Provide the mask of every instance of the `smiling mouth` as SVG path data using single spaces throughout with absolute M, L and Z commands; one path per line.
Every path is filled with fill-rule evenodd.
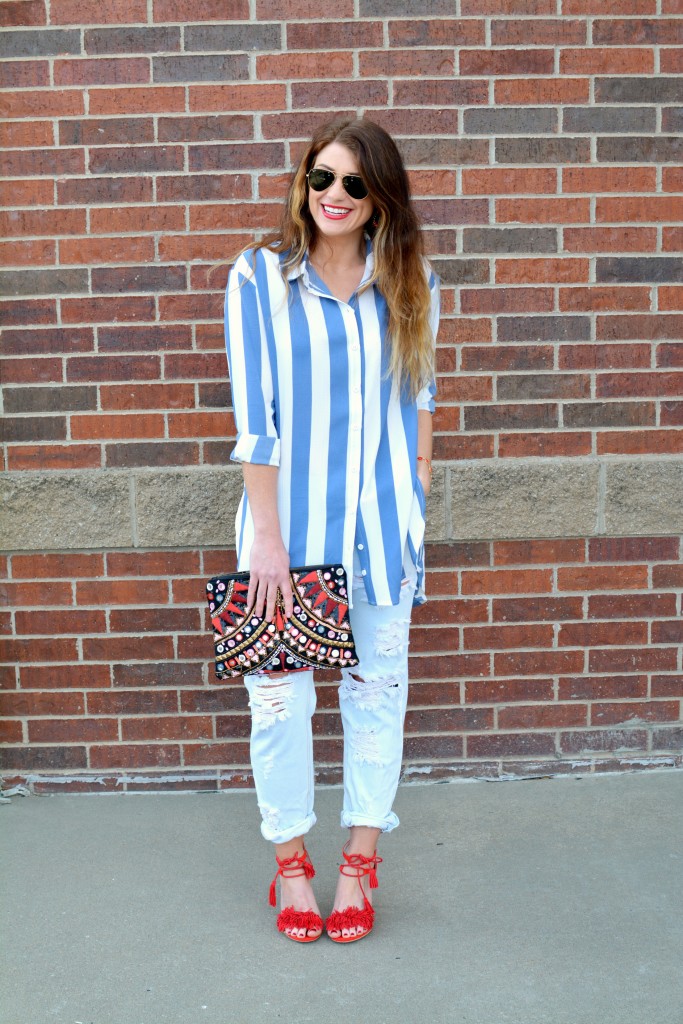
M 328 218 L 337 220 L 342 219 L 349 215 L 352 211 L 350 209 L 339 207 L 321 204 L 321 207 L 324 215 Z

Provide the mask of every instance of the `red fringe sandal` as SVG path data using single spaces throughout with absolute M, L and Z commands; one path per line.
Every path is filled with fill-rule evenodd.
M 283 909 L 279 914 L 277 920 L 277 928 L 289 938 L 296 942 L 305 943 L 316 941 L 322 935 L 323 923 L 322 918 L 312 911 L 298 911 L 290 906 Z M 279 876 L 289 878 L 304 875 L 309 879 L 315 877 L 315 871 L 305 847 L 302 854 L 295 853 L 291 858 L 280 859 L 276 854 L 278 869 L 269 889 L 269 902 L 271 906 L 276 907 L 276 883 Z M 302 937 L 286 933 L 287 928 L 299 929 L 303 928 L 307 931 L 320 929 L 319 934 L 312 936 L 306 935 Z
M 357 878 L 364 900 L 364 908 L 348 907 L 343 910 L 334 910 L 324 923 L 328 935 L 334 942 L 347 943 L 360 940 L 369 934 L 374 924 L 374 909 L 363 889 L 361 879 L 369 875 L 369 887 L 375 890 L 378 886 L 376 870 L 378 864 L 382 862 L 375 851 L 371 857 L 366 857 L 361 854 L 347 854 L 345 845 L 343 852 L 344 862 L 338 867 L 341 874 Z M 352 936 L 343 936 L 342 931 L 353 927 L 364 927 L 364 932 Z M 331 936 L 330 931 L 340 932 L 337 937 Z

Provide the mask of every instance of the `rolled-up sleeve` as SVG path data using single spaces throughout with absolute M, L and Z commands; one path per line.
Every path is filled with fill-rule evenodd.
M 429 282 L 431 299 L 430 324 L 435 347 L 440 317 L 440 280 L 429 267 Z M 435 377 L 422 388 L 417 397 L 417 410 L 425 410 L 433 413 L 435 409 L 436 383 Z
M 225 301 L 225 335 L 235 420 L 237 429 L 237 442 L 230 457 L 234 461 L 280 466 L 280 440 L 276 426 L 273 379 L 262 310 L 256 282 L 246 253 L 237 260 L 229 275 Z

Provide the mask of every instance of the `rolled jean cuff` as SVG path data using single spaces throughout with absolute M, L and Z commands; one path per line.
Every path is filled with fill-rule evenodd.
M 275 829 L 269 823 L 264 820 L 261 824 L 261 833 L 266 840 L 279 844 L 284 843 L 307 833 L 317 821 L 316 817 L 313 812 L 289 828 L 281 829 Z
M 390 832 L 400 824 L 398 816 L 392 811 L 384 819 L 374 818 L 366 815 L 344 811 L 342 811 L 340 824 L 342 828 L 347 828 L 355 826 L 361 826 L 380 829 L 381 833 L 386 833 Z

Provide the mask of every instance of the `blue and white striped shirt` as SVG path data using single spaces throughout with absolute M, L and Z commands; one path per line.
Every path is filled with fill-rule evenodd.
M 414 603 L 424 602 L 425 495 L 417 474 L 417 409 L 434 410 L 434 380 L 414 400 L 400 393 L 387 374 L 387 303 L 374 285 L 344 302 L 333 296 L 307 260 L 288 275 L 289 293 L 280 269 L 280 256 L 267 249 L 257 249 L 254 271 L 252 250 L 239 257 L 229 276 L 225 307 L 225 333 L 238 438 L 231 460 L 278 466 L 278 511 L 283 540 L 293 566 L 342 562 L 351 583 L 355 551 L 361 568 L 369 604 L 394 605 L 399 602 L 404 557 L 409 556 L 417 570 L 418 586 Z M 247 570 L 255 532 L 245 491 L 236 518 L 237 568 Z M 439 316 L 439 280 L 426 264 L 432 298 L 431 324 L 435 338 Z M 363 284 L 373 272 L 373 253 L 369 238 Z

